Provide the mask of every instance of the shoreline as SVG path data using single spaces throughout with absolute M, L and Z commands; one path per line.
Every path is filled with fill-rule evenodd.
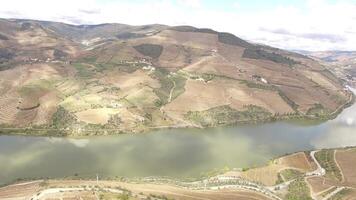
M 229 171 L 240 171 L 256 169 L 267 166 L 273 161 L 289 156 L 300 153 L 305 152 L 315 152 L 325 150 L 340 150 L 345 149 L 356 148 L 356 145 L 351 146 L 346 146 L 334 148 L 309 149 L 301 151 L 296 151 L 277 156 L 270 159 L 262 165 L 258 166 L 252 166 L 245 169 L 241 168 L 233 168 L 226 171 L 223 169 L 217 170 L 220 171 L 216 174 L 211 176 L 195 177 L 182 177 L 160 176 L 141 176 L 133 177 L 115 176 L 109 177 L 102 176 L 104 181 L 123 181 L 133 183 L 145 181 L 152 179 L 161 180 L 167 180 L 175 182 L 182 182 L 189 183 L 202 181 L 218 176 L 222 175 Z M 95 181 L 94 175 L 97 174 L 92 174 L 93 177 L 88 177 L 80 176 L 79 172 L 78 175 L 74 175 L 61 177 L 38 177 L 19 179 L 11 181 L 7 183 L 0 184 L 0 189 L 9 186 L 14 185 L 18 185 L 35 182 L 39 181 L 52 180 L 59 180 L 63 181 L 70 180 Z M 206 172 L 201 172 L 204 173 Z
M 90 191 L 112 190 L 113 185 L 121 185 L 123 190 L 130 191 L 130 187 L 124 187 L 129 186 L 138 187 L 142 189 L 154 185 L 161 188 L 160 192 L 165 192 L 164 188 L 170 187 L 188 191 L 198 191 L 203 192 L 228 189 L 235 191 L 247 191 L 263 195 L 272 199 L 283 200 L 281 194 L 293 184 L 293 182 L 299 182 L 302 178 L 305 182 L 309 178 L 320 177 L 324 177 L 327 172 L 315 155 L 318 152 L 326 150 L 334 150 L 334 151 L 351 149 L 356 147 L 345 147 L 341 148 L 322 149 L 307 151 L 301 151 L 277 157 L 271 160 L 275 161 L 289 157 L 300 153 L 304 153 L 310 156 L 311 160 L 307 161 L 316 164 L 299 176 L 291 180 L 286 180 L 270 185 L 263 184 L 242 176 L 233 175 L 228 173 L 222 173 L 215 175 L 204 177 L 194 180 L 188 180 L 166 177 L 158 177 L 153 176 L 149 177 L 143 177 L 127 178 L 121 177 L 113 178 L 107 177 L 98 179 L 92 178 L 72 177 L 70 176 L 62 178 L 36 178 L 8 183 L 0 186 L 0 190 L 15 187 L 20 187 L 32 184 L 37 184 L 41 187 L 32 196 L 38 198 L 42 194 L 49 190 L 55 190 L 59 193 L 66 191 L 73 191 L 77 190 Z M 336 192 L 331 195 L 331 197 L 343 189 L 348 188 L 348 186 L 338 185 Z M 311 198 L 316 199 L 315 194 L 311 193 Z M 266 163 L 263 167 L 271 165 L 270 163 Z M 236 170 L 230 170 L 227 172 L 236 172 Z M 247 169 L 252 171 L 253 168 Z M 293 167 L 288 168 L 293 169 Z
M 352 106 L 356 102 L 356 97 L 354 93 L 350 93 L 350 99 L 344 104 L 339 107 L 334 111 L 328 115 L 320 117 L 316 117 L 312 115 L 301 115 L 297 113 L 292 115 L 274 116 L 269 117 L 265 119 L 253 120 L 236 121 L 235 123 L 227 124 L 221 124 L 210 126 L 191 126 L 187 125 L 178 127 L 177 125 L 160 127 L 146 127 L 140 130 L 135 130 L 132 132 L 124 131 L 120 128 L 106 129 L 88 129 L 84 130 L 79 134 L 72 130 L 61 129 L 47 128 L 36 128 L 26 127 L 22 128 L 18 127 L 0 127 L 0 136 L 18 136 L 49 137 L 80 138 L 102 136 L 112 136 L 126 134 L 144 134 L 160 130 L 179 129 L 195 129 L 193 128 L 202 129 L 224 127 L 232 127 L 242 125 L 255 125 L 271 123 L 282 122 L 286 122 L 288 123 L 293 122 L 297 123 L 306 121 L 309 123 L 321 124 L 334 119 L 344 110 Z M 29 131 L 32 134 L 28 134 Z

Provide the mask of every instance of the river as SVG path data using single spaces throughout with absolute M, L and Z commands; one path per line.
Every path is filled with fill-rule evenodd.
M 162 130 L 144 134 L 95 137 L 79 139 L 19 136 L 0 136 L 0 184 L 8 183 L 19 178 L 62 177 L 77 175 L 85 177 L 95 177 L 96 173 L 101 177 L 130 177 L 167 176 L 180 178 L 185 177 L 199 177 L 202 173 L 226 167 L 235 168 L 250 167 L 264 164 L 274 157 L 298 151 L 349 146 L 356 146 L 356 104 L 344 110 L 336 119 L 324 123 L 311 125 L 282 122 L 278 122 L 256 125 L 203 129 L 180 129 Z

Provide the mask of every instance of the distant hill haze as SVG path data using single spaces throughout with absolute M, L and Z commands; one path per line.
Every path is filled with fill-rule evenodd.
M 339 77 L 350 84 L 355 86 L 356 84 L 356 51 L 321 51 L 317 52 L 302 52 L 302 53 L 311 57 L 318 60 L 323 63 L 332 71 Z
M 0 123 L 3 128 L 29 128 L 33 130 L 57 130 L 56 134 L 70 135 L 112 134 L 120 132 L 139 132 L 157 128 L 203 127 L 267 121 L 290 118 L 330 118 L 350 102 L 351 93 L 343 88 L 343 83 L 318 61 L 303 55 L 271 47 L 249 43 L 232 34 L 219 32 L 209 29 L 202 29 L 189 26 L 172 26 L 158 25 L 132 26 L 120 24 L 83 25 L 77 26 L 54 22 L 12 19 L 0 19 Z M 52 134 L 45 131 L 40 134 Z

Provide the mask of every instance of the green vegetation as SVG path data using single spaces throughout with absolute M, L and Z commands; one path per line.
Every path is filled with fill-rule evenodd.
M 175 86 L 174 87 L 173 93 L 172 94 L 172 98 L 171 100 L 175 99 L 177 97 L 185 92 L 185 84 L 187 79 L 185 77 L 178 74 L 175 74 L 169 77 L 172 81 L 173 81 Z
M 284 181 L 281 175 L 281 173 L 278 173 L 277 175 L 277 179 L 275 185 L 277 185 L 283 183 Z
M 96 63 L 97 59 L 97 57 L 93 55 L 87 55 L 89 56 L 82 57 L 76 61 L 79 63 L 89 63 L 93 64 L 91 63 Z
M 16 55 L 8 49 L 6 48 L 0 48 L 0 64 L 2 64 L 9 61 L 10 60 Z
M 293 180 L 301 177 L 304 175 L 303 173 L 297 170 L 291 169 L 288 169 L 284 170 L 280 172 L 281 174 L 282 177 L 283 175 L 284 180 L 287 181 Z
M 246 48 L 251 47 L 251 44 L 239 38 L 232 34 L 228 33 L 218 33 L 218 38 L 219 42 L 230 45 L 245 47 Z
M 203 33 L 216 34 L 217 32 L 211 29 L 203 28 L 197 28 L 190 26 L 174 26 L 176 27 L 171 27 L 170 30 L 172 30 L 182 32 L 196 32 Z
M 282 99 L 290 106 L 291 106 L 291 107 L 294 111 L 298 111 L 297 110 L 299 106 L 298 104 L 297 104 L 293 101 L 286 95 L 285 94 L 285 93 L 280 90 L 278 92 Z
M 309 188 L 304 180 L 305 179 L 300 178 L 291 183 L 288 188 L 288 192 L 285 198 L 287 200 L 312 200 L 311 196 L 310 198 L 310 193 Z
M 323 117 L 328 116 L 330 112 L 321 104 L 319 103 L 315 103 L 313 107 L 308 110 L 306 114 L 309 115 L 317 117 Z
M 51 127 L 53 127 L 59 129 L 66 128 L 71 126 L 75 124 L 77 121 L 76 117 L 61 106 L 59 106 L 59 107 L 55 113 L 53 114 L 52 119 L 52 123 Z
M 244 59 L 245 58 L 256 59 L 264 59 L 272 61 L 278 63 L 282 64 L 286 64 L 290 66 L 294 65 L 299 63 L 289 58 L 273 52 L 269 52 L 265 50 L 255 47 L 249 47 L 251 48 L 246 48 L 243 54 Z
M 130 32 L 122 32 L 124 33 L 120 33 L 116 35 L 117 38 L 123 40 L 138 38 L 145 37 L 145 34 L 134 33 Z
M 163 50 L 163 47 L 161 45 L 151 44 L 141 44 L 133 47 L 142 54 L 146 56 L 148 56 L 154 59 L 155 59 L 159 58 Z
M 76 68 L 77 72 L 76 76 L 83 78 L 92 78 L 90 77 L 94 76 L 94 72 L 91 68 L 90 70 L 90 66 L 87 65 L 82 63 L 73 63 L 72 65 Z
M 169 72 L 166 70 L 161 68 L 157 68 L 152 74 L 150 74 L 151 77 L 159 81 L 161 85 L 161 88 L 154 88 L 154 90 L 153 90 L 160 100 L 160 102 L 159 104 L 163 105 L 167 103 L 168 103 L 168 101 L 171 89 L 174 87 L 174 83 L 172 81 L 168 76 Z M 158 106 L 158 103 L 157 104 Z
M 332 179 L 340 181 L 342 180 L 342 176 L 340 171 L 335 162 L 334 157 L 334 151 L 336 150 L 322 150 L 318 152 L 315 155 L 316 158 L 322 167 L 326 170 L 326 174 L 325 176 Z
M 331 197 L 330 200 L 344 200 L 346 195 L 348 195 L 353 191 L 350 189 L 346 188 L 342 190 L 336 194 Z
M 251 81 L 245 80 L 241 80 L 243 81 L 239 81 L 242 83 L 247 85 L 245 86 L 248 86 L 250 88 L 255 88 L 259 89 L 268 90 L 276 91 L 277 89 L 276 87 L 272 85 L 262 84 Z
M 257 106 L 253 105 L 246 106 L 244 110 L 240 111 L 233 109 L 227 105 L 223 106 L 216 107 L 205 111 L 189 111 L 185 116 L 186 119 L 199 124 L 203 126 L 215 126 L 225 124 L 231 125 L 230 124 L 242 123 L 252 121 L 257 121 L 268 120 L 272 118 L 272 114 L 265 109 Z
M 126 192 L 122 194 L 116 194 L 105 192 L 103 192 L 99 194 L 99 199 L 102 200 L 134 200 L 134 198 L 132 198 L 130 194 L 126 193 Z

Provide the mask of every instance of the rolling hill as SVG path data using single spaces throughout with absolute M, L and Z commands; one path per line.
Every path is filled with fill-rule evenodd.
M 336 75 L 351 85 L 356 85 L 356 52 L 354 51 L 321 51 L 319 52 L 303 52 L 307 55 L 322 62 Z
M 178 26 L 174 27 L 156 24 L 141 26 L 132 26 L 120 24 L 83 25 L 77 26 L 54 22 L 13 19 L 0 19 L 0 123 L 3 130 L 28 130 L 33 134 L 37 129 L 38 134 L 82 135 L 111 134 L 122 132 L 139 132 L 157 128 L 199 127 L 216 126 L 294 118 L 328 119 L 336 114 L 351 101 L 352 94 L 343 88 L 343 83 L 318 61 L 303 55 L 245 41 L 232 34 L 186 26 Z

